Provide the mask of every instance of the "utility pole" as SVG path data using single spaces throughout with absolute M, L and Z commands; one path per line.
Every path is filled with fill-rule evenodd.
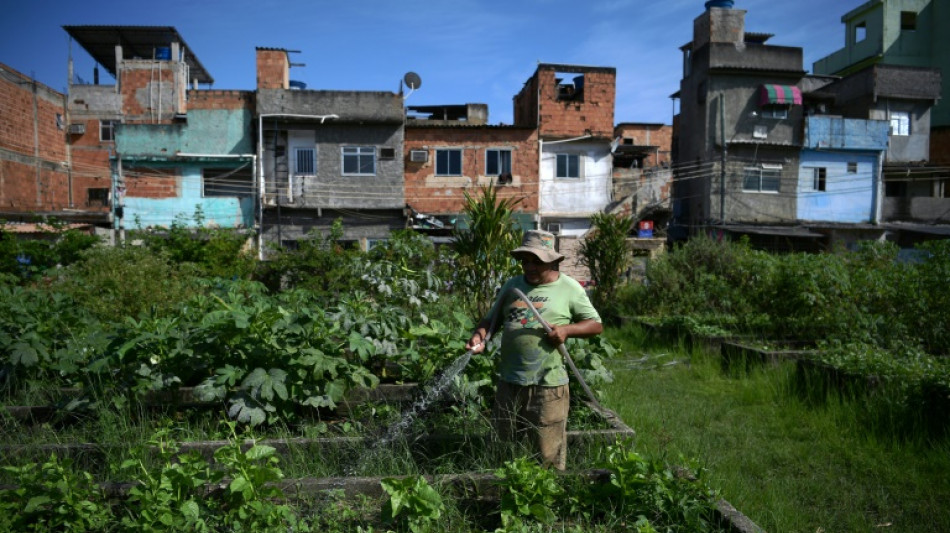
M 720 223 L 724 225 L 726 221 L 724 212 L 725 202 L 725 184 L 727 151 L 725 133 L 724 102 L 724 93 L 720 93 L 719 101 L 720 105 L 720 125 L 721 147 L 720 170 Z

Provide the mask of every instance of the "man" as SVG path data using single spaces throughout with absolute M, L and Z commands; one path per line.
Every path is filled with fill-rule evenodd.
M 558 348 L 568 338 L 585 338 L 600 334 L 603 329 L 600 318 L 583 288 L 577 281 L 558 271 L 558 265 L 565 257 L 554 248 L 555 236 L 545 231 L 531 230 L 525 233 L 521 246 L 511 251 L 511 255 L 521 262 L 524 274 L 506 281 L 489 313 L 479 324 L 465 348 L 479 354 L 484 350 L 484 339 L 500 324 L 503 330 L 499 376 L 492 416 L 496 431 L 503 440 L 510 440 L 517 436 L 528 436 L 544 463 L 561 470 L 566 466 L 566 426 L 569 404 L 568 374 Z M 514 291 L 515 287 L 523 292 L 552 329 L 548 334 L 525 302 Z

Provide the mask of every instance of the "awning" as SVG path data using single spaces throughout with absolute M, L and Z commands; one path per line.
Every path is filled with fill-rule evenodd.
M 802 95 L 799 87 L 773 84 L 763 84 L 760 88 L 760 106 L 772 104 L 802 105 Z

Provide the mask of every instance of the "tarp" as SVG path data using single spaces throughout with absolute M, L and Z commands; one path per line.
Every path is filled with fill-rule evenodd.
M 763 84 L 760 88 L 760 106 L 772 104 L 802 105 L 802 96 L 801 91 L 798 87 L 792 86 L 773 84 Z

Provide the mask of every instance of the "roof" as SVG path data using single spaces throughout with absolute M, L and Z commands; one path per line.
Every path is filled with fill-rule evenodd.
M 742 233 L 803 238 L 821 238 L 826 236 L 824 234 L 811 231 L 808 227 L 800 226 L 739 225 L 728 224 L 726 225 L 715 225 L 711 227 L 736 233 Z
M 92 224 L 73 223 L 53 225 L 42 223 L 7 223 L 0 226 L 1 231 L 16 234 L 36 234 L 59 233 L 75 230 L 90 232 L 95 228 Z
M 194 52 L 185 42 L 174 26 L 107 26 L 103 25 L 85 26 L 75 26 L 65 25 L 64 30 L 115 78 L 116 74 L 116 45 L 122 45 L 125 57 L 136 57 L 149 58 L 154 57 L 155 47 L 170 46 L 174 41 L 179 44 L 192 79 L 204 84 L 212 84 L 214 80 L 199 61 Z

